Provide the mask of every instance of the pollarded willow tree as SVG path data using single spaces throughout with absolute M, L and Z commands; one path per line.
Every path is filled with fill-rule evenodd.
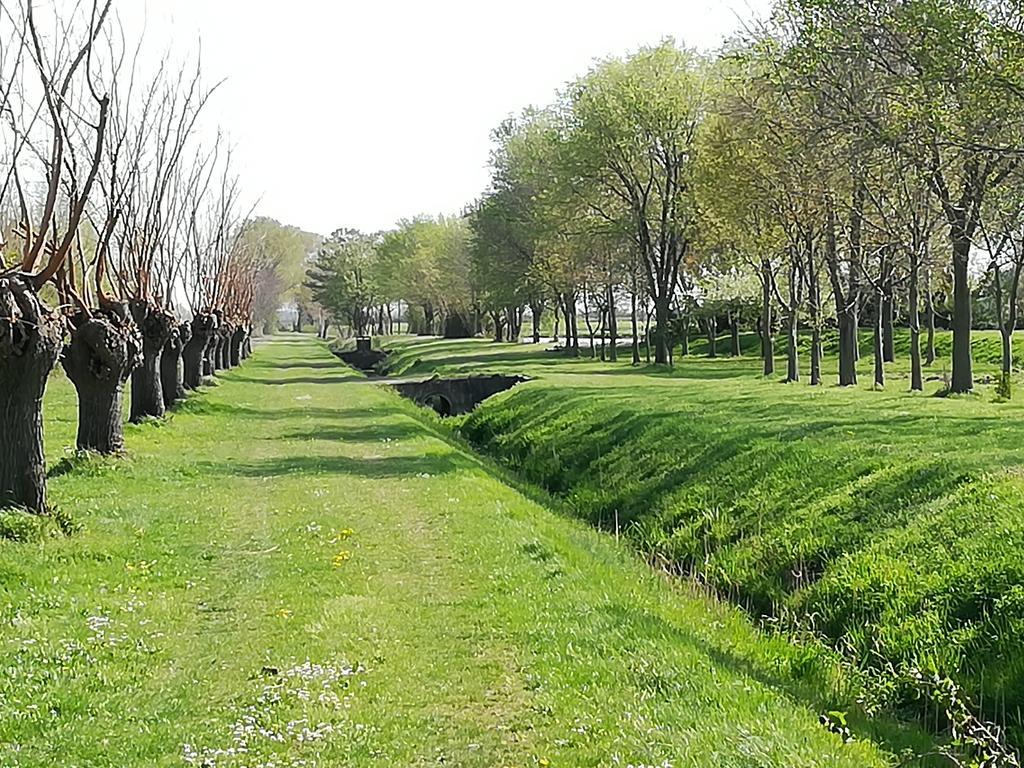
M 219 135 L 210 149 L 197 155 L 188 177 L 192 180 L 185 188 L 181 275 L 184 297 L 192 315 L 189 338 L 182 351 L 185 388 L 196 389 L 201 385 L 204 377 L 237 364 L 247 349 L 252 323 L 252 309 L 256 298 L 255 275 L 264 271 L 270 254 L 264 250 L 246 246 L 245 235 L 249 212 L 243 209 L 241 183 L 233 168 L 231 150 L 224 147 Z
M 46 507 L 41 408 L 46 381 L 60 354 L 64 329 L 64 314 L 47 306 L 40 293 L 46 285 L 63 281 L 69 257 L 80 236 L 79 226 L 100 168 L 110 112 L 109 71 L 102 72 L 92 54 L 111 7 L 109 0 L 104 4 L 93 2 L 87 11 L 59 20 L 60 36 L 41 31 L 39 15 L 32 2 L 6 6 L 0 16 L 0 46 L 3 50 L 0 72 L 0 145 L 3 179 L 0 200 L 15 199 L 13 225 L 4 228 L 13 235 L 5 249 L 14 257 L 0 266 L 0 435 L 0 505 L 14 505 L 43 513 Z M 41 180 L 42 199 L 31 199 L 30 183 Z
M 202 85 L 201 68 L 198 62 L 193 69 L 172 71 L 162 65 L 136 110 L 130 104 L 123 118 L 124 150 L 118 155 L 111 153 L 111 187 L 121 214 L 115 233 L 116 248 L 111 275 L 143 339 L 142 362 L 132 373 L 130 421 L 163 416 L 167 406 L 161 365 L 165 347 L 170 343 L 172 357 L 179 343 L 175 338 L 179 325 L 174 304 L 181 268 L 181 247 L 187 208 L 183 203 L 194 177 L 181 168 L 186 150 L 195 151 L 195 134 L 198 118 L 214 90 Z
M 0 9 L 0 231 L 4 235 L 0 282 L 0 506 L 15 506 L 42 513 L 46 511 L 41 409 L 46 379 L 59 358 L 77 391 L 79 404 L 77 448 L 109 454 L 123 450 L 122 395 L 128 376 L 133 376 L 132 420 L 162 415 L 166 406 L 182 394 L 178 361 L 185 336 L 175 314 L 182 299 L 209 286 L 210 305 L 218 308 L 232 332 L 230 362 L 236 362 L 245 346 L 261 258 L 237 250 L 237 181 L 229 184 L 228 215 L 206 217 L 213 233 L 200 238 L 197 216 L 218 165 L 215 152 L 184 163 L 199 114 L 211 92 L 201 86 L 199 64 L 192 74 L 172 73 L 164 62 L 149 82 L 136 71 L 139 47 L 129 42 L 122 29 L 111 29 L 111 0 L 40 9 L 27 0 Z M 189 263 L 188 244 L 196 245 L 198 256 Z

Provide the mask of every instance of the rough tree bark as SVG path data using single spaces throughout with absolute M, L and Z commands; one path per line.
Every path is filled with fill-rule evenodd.
M 228 349 L 230 345 L 230 338 L 233 333 L 234 325 L 222 319 L 220 326 L 218 327 L 216 336 L 217 342 L 215 350 L 214 363 L 215 371 L 220 370 L 224 370 L 229 368 L 229 356 Z
M 911 391 L 921 391 L 923 387 L 922 365 L 920 343 L 920 316 L 919 305 L 920 301 L 919 292 L 919 273 L 920 269 L 919 252 L 916 242 L 910 263 L 908 290 L 908 321 L 910 336 L 911 382 L 910 387 Z
M 9 276 L 0 278 L 0 437 L 0 507 L 16 506 L 41 514 L 47 512 L 42 427 L 42 399 L 47 379 L 59 356 L 62 344 L 62 319 L 43 305 L 28 278 Z
M 617 351 L 618 338 L 617 321 L 617 316 L 615 306 L 615 297 L 613 288 L 609 283 L 608 290 L 608 311 L 609 333 L 609 358 L 611 362 L 617 362 L 618 358 Z
M 895 362 L 895 345 L 894 334 L 895 302 L 892 269 L 890 265 L 890 273 L 885 280 L 881 306 L 882 314 L 883 348 L 883 358 L 885 362 L 890 363 Z
M 972 312 L 968 269 L 971 238 L 962 226 L 959 232 L 954 232 L 953 243 L 953 313 L 951 325 L 953 338 L 951 392 L 958 393 L 970 392 L 973 388 L 973 380 L 971 338 Z
M 241 324 L 235 327 L 230 339 L 229 360 L 231 367 L 236 367 L 240 365 L 243 358 L 242 349 L 246 333 L 245 329 Z
M 70 319 L 71 339 L 62 356 L 62 365 L 78 394 L 78 427 L 76 445 L 78 449 L 109 455 L 124 451 L 123 422 L 123 390 L 128 378 L 142 362 L 144 339 L 125 305 L 114 305 L 109 308 L 94 310 L 88 315 L 80 312 Z
M 836 236 L 836 223 L 834 210 L 830 210 L 826 232 L 824 256 L 832 289 L 838 326 L 839 366 L 839 386 L 852 386 L 857 384 L 856 362 L 858 358 L 857 309 L 859 287 L 855 278 L 858 262 L 851 257 L 849 277 L 846 290 L 843 289 L 843 278 L 839 267 Z M 851 251 L 859 248 L 859 234 L 853 235 L 860 230 L 851 226 Z
M 541 339 L 541 322 L 545 306 L 543 301 L 531 300 L 530 305 L 532 320 L 532 336 L 534 344 L 539 344 Z
M 161 356 L 161 380 L 165 406 L 169 407 L 176 402 L 185 399 L 183 351 L 191 336 L 191 325 L 187 323 L 179 323 L 172 332 Z
M 185 383 L 186 388 L 194 390 L 201 386 L 204 375 L 208 375 L 206 371 L 206 364 L 209 359 L 209 351 L 218 323 L 217 317 L 209 313 L 198 313 L 191 322 L 191 337 L 184 347 L 183 356 Z
M 668 333 L 670 321 L 670 297 L 666 294 L 655 298 L 654 302 L 655 314 L 655 363 L 661 365 L 667 365 L 669 361 L 669 342 Z
M 142 363 L 132 373 L 130 421 L 137 423 L 148 417 L 161 418 L 165 413 L 161 373 L 161 358 L 164 347 L 177 323 L 173 315 L 148 301 L 134 300 L 129 303 L 129 309 L 143 338 Z
M 737 312 L 734 311 L 729 314 L 730 327 L 731 355 L 735 357 L 741 356 L 742 352 L 740 340 L 739 317 Z

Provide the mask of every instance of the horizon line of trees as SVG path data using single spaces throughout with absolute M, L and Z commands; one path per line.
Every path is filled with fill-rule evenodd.
M 974 386 L 970 331 L 982 323 L 1001 332 L 1003 384 L 1008 388 L 1024 261 L 1024 73 L 1024 9 L 1006 0 L 777 0 L 770 18 L 714 56 L 681 49 L 672 41 L 601 61 L 561 91 L 551 105 L 528 108 L 495 129 L 490 184 L 483 197 L 459 216 L 405 220 L 394 232 L 367 234 L 342 229 L 324 243 L 307 282 L 332 317 L 357 331 L 386 330 L 395 306 L 405 306 L 411 329 L 448 335 L 489 331 L 498 339 L 519 337 L 524 315 L 551 312 L 561 322 L 566 354 L 580 354 L 578 318 L 585 318 L 590 336 L 608 337 L 614 360 L 618 313 L 630 314 L 635 363 L 640 339 L 651 342 L 656 363 L 665 364 L 695 328 L 712 340 L 724 323 L 735 338 L 741 325 L 758 330 L 765 376 L 775 373 L 775 331 L 782 331 L 788 382 L 802 379 L 798 334 L 810 335 L 809 383 L 823 383 L 823 334 L 837 335 L 837 381 L 844 386 L 858 383 L 858 328 L 872 329 L 874 383 L 885 385 L 885 362 L 895 359 L 894 326 L 910 328 L 911 389 L 923 388 L 922 367 L 935 361 L 935 327 L 953 330 L 950 392 L 969 392 Z

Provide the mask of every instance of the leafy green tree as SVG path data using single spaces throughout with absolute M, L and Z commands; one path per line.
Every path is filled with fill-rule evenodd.
M 564 184 L 576 193 L 589 212 L 611 230 L 630 238 L 639 255 L 648 292 L 654 304 L 656 328 L 655 360 L 659 363 L 668 363 L 670 310 L 682 268 L 697 230 L 698 215 L 691 188 L 696 166 L 697 136 L 708 100 L 708 80 L 705 63 L 668 40 L 657 47 L 642 49 L 628 58 L 605 60 L 568 88 L 563 105 L 566 128 Z
M 953 350 L 951 391 L 966 392 L 972 390 L 970 256 L 987 197 L 1007 180 L 1019 163 L 1024 102 L 1024 37 L 1020 4 L 1006 0 L 923 0 L 902 3 L 883 0 L 785 0 L 778 5 L 779 37 L 785 41 L 787 73 L 815 96 L 819 123 L 838 126 L 857 138 L 888 146 L 912 164 L 926 181 L 945 218 L 953 284 Z
M 310 258 L 317 252 L 323 237 L 266 217 L 257 217 L 248 222 L 241 237 L 241 249 L 258 256 L 257 261 L 264 265 L 255 283 L 257 292 L 254 302 L 254 321 L 259 325 L 273 328 L 276 321 L 276 312 L 285 299 L 308 306 L 312 303 L 304 284 Z
M 307 273 L 306 285 L 311 292 L 312 298 L 332 316 L 337 324 L 347 324 L 356 335 L 366 335 L 370 327 L 375 305 L 379 303 L 379 294 L 377 268 L 377 248 L 379 236 L 363 234 L 357 230 L 343 228 L 335 231 L 324 243 L 317 254 L 313 265 Z

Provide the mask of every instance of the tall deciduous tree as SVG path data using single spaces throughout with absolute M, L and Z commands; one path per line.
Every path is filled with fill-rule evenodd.
M 657 47 L 643 49 L 626 59 L 606 59 L 567 90 L 564 107 L 567 123 L 567 183 L 575 189 L 592 213 L 630 237 L 637 250 L 655 312 L 655 358 L 658 363 L 669 362 L 669 328 L 673 296 L 697 229 L 698 216 L 692 193 L 698 132 L 708 101 L 708 81 L 702 61 L 668 41 Z

